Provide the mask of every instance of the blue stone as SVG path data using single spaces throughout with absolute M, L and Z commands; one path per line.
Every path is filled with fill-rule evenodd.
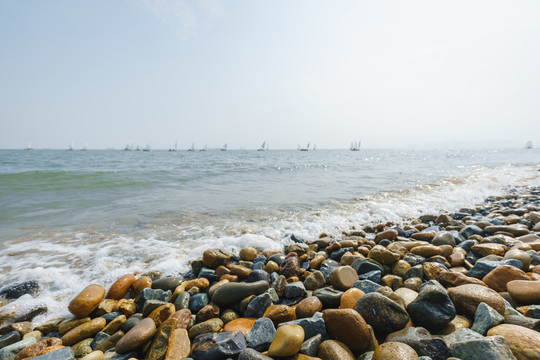
M 285 294 L 284 292 L 285 297 L 290 299 L 293 298 L 300 297 L 304 297 L 307 293 L 303 283 L 300 281 L 296 281 L 285 286 Z
M 304 330 L 305 335 L 304 338 L 310 338 L 319 334 L 322 336 L 322 340 L 328 339 L 328 335 L 325 323 L 322 317 L 322 313 L 317 312 L 313 317 L 294 320 L 289 322 L 282 323 L 278 325 L 278 328 L 284 325 L 289 324 L 295 324 L 301 326 Z
M 190 296 L 189 304 L 189 308 L 191 312 L 195 314 L 196 313 L 209 303 L 209 299 L 207 293 L 200 293 Z
M 361 290 L 365 293 L 369 293 L 374 292 L 382 286 L 369 280 L 359 280 L 354 283 L 352 287 L 357 288 Z
M 58 349 L 43 355 L 35 357 L 32 359 L 43 360 L 71 360 L 75 359 L 74 353 L 71 347 L 65 347 Z
M 521 270 L 522 264 L 519 260 L 513 259 L 506 259 L 508 260 L 494 261 L 485 261 L 481 260 L 477 261 L 473 267 L 469 270 L 467 275 L 474 278 L 481 279 L 490 272 L 496 268 L 503 265 L 511 265 Z
M 254 298 L 248 305 L 244 313 L 244 317 L 258 318 L 262 317 L 267 308 L 272 304 L 272 296 L 266 292 Z
M 90 347 L 94 350 L 95 350 L 97 346 L 110 337 L 110 335 L 106 333 L 102 332 L 98 332 L 94 337 L 93 341 L 91 342 Z
M 255 321 L 253 328 L 246 335 L 246 343 L 247 347 L 252 348 L 258 351 L 266 351 L 269 347 L 273 340 L 276 333 L 276 330 L 273 323 L 270 319 L 265 317 L 261 317 Z
M 253 282 L 263 280 L 267 282 L 270 282 L 270 276 L 266 271 L 262 270 L 253 270 L 248 276 L 248 282 Z
M 466 239 L 473 235 L 481 235 L 483 234 L 483 230 L 479 227 L 475 225 L 468 225 L 464 227 L 458 233 Z
M 379 270 L 374 270 L 364 273 L 360 274 L 359 277 L 360 280 L 369 280 L 375 283 L 380 283 L 380 281 L 382 277 L 382 272 Z

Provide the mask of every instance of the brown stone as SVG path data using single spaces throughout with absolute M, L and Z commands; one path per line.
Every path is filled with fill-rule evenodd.
M 408 345 L 404 343 L 398 342 L 385 342 L 378 347 L 375 351 L 373 355 L 372 360 L 417 360 L 419 359 L 418 355 L 414 349 Z
M 472 246 L 471 250 L 483 256 L 491 255 L 495 255 L 502 256 L 505 254 L 508 249 L 505 245 L 494 243 L 483 243 L 485 244 L 480 244 Z
M 343 343 L 339 341 L 333 340 L 325 340 L 319 345 L 318 352 L 318 357 L 322 360 L 355 360 L 355 357 L 350 349 Z
M 126 274 L 114 282 L 109 289 L 107 293 L 106 298 L 118 300 L 124 298 L 133 284 L 137 280 L 133 274 Z
M 403 279 L 400 277 L 392 274 L 388 274 L 384 276 L 383 276 L 380 282 L 381 285 L 390 287 L 390 288 L 394 290 L 399 288 L 402 287 L 403 283 Z
M 114 348 L 116 344 L 124 335 L 123 331 L 118 331 L 114 333 L 109 337 L 100 343 L 95 349 L 95 350 L 99 350 L 105 352 L 110 349 Z
M 398 235 L 398 234 L 397 230 L 393 229 L 387 229 L 389 230 L 385 230 L 376 234 L 375 239 L 374 238 L 375 243 L 379 243 L 382 240 L 388 240 L 393 241 L 397 239 Z
M 434 263 L 428 262 L 424 262 L 422 266 L 423 271 L 425 276 L 430 280 L 434 280 L 438 279 L 441 274 L 446 271 Z
M 287 255 L 280 265 L 280 274 L 288 278 L 293 276 L 297 276 L 301 271 L 299 264 L 299 261 L 296 252 L 292 252 L 288 254 Z
M 247 279 L 247 278 L 252 271 L 250 268 L 240 265 L 231 265 L 227 268 L 229 268 L 230 272 L 231 275 L 235 275 L 239 277 L 237 278 L 243 279 Z
M 316 296 L 312 296 L 304 299 L 299 302 L 295 308 L 296 319 L 304 318 L 308 318 L 313 316 L 314 314 L 322 309 L 322 302 Z
M 490 329 L 487 333 L 488 336 L 494 336 L 498 335 L 504 337 L 510 349 L 517 360 L 525 360 L 540 359 L 540 332 L 517 325 L 505 324 L 501 324 Z
M 459 251 L 454 251 L 453 253 L 449 255 L 449 260 L 452 267 L 462 266 L 464 264 L 465 260 L 465 254 Z
M 435 231 L 428 231 L 424 232 L 418 232 L 411 235 L 411 239 L 423 241 L 427 241 L 429 242 L 435 237 L 436 233 Z
M 470 284 L 474 284 L 484 286 L 486 286 L 484 282 L 478 279 L 464 275 L 464 274 L 457 272 L 449 271 L 451 272 L 444 272 L 439 275 L 438 280 L 443 286 L 448 287 L 453 287 L 461 285 Z
M 149 318 L 146 318 L 142 320 L 129 331 L 119 340 L 115 347 L 116 353 L 120 354 L 124 354 L 139 348 L 146 344 L 146 343 L 150 341 L 156 332 L 156 328 L 155 324 L 153 320 Z
M 437 335 L 448 335 L 452 333 L 461 328 L 470 328 L 471 326 L 471 322 L 465 317 L 460 315 L 456 315 L 456 317 L 442 329 L 438 331 Z
M 355 288 L 351 288 L 346 291 L 343 294 L 340 299 L 340 309 L 350 309 L 354 308 L 355 305 L 359 298 L 365 294 L 362 290 Z
M 91 284 L 81 291 L 69 304 L 68 309 L 71 313 L 80 318 L 88 316 L 92 311 L 98 307 L 105 295 L 105 290 L 102 285 L 96 284 Z
M 64 347 L 63 345 L 54 345 L 52 346 L 46 347 L 46 348 L 40 351 L 37 355 L 38 356 L 44 355 L 49 353 L 60 349 Z
M 61 322 L 58 327 L 58 330 L 62 335 L 82 324 L 91 320 L 90 317 L 84 317 L 86 318 L 68 320 Z
M 69 331 L 62 337 L 62 341 L 63 345 L 68 346 L 75 344 L 80 341 L 87 338 L 92 337 L 99 332 L 104 328 L 106 324 L 106 319 L 99 317 L 84 323 Z
M 384 265 L 390 265 L 399 260 L 400 256 L 399 254 L 395 253 L 380 245 L 376 245 L 369 251 L 368 258 L 372 259 Z
M 177 329 L 172 332 L 170 337 L 169 344 L 164 360 L 179 360 L 184 359 L 188 357 L 191 349 L 191 343 L 187 331 L 184 329 Z
M 530 280 L 526 273 L 519 269 L 513 266 L 507 265 L 503 265 L 497 267 L 486 275 L 482 280 L 486 285 L 497 292 L 507 292 L 507 283 L 514 280 Z
M 158 360 L 162 359 L 165 355 L 169 344 L 169 340 L 172 333 L 176 328 L 178 320 L 176 319 L 169 319 L 161 324 L 157 330 L 155 335 L 145 356 L 145 360 Z
M 205 251 L 204 251 L 202 260 L 205 266 L 212 268 L 215 268 L 221 265 L 226 265 L 232 256 L 232 254 L 220 249 L 210 249 Z
M 429 244 L 430 245 L 417 246 L 411 249 L 410 252 L 414 254 L 428 258 L 432 256 L 441 255 L 442 253 L 442 249 L 437 246 L 436 246 Z
M 196 287 L 200 289 L 201 290 L 203 290 L 209 287 L 210 284 L 208 279 L 204 278 L 198 278 L 196 279 L 195 279 L 188 281 L 185 287 L 185 291 L 189 291 L 192 287 Z
M 134 298 L 145 288 L 150 288 L 152 284 L 152 281 L 150 277 L 146 276 L 140 276 L 133 284 L 130 293 L 130 298 Z
M 240 250 L 239 255 L 240 258 L 245 261 L 253 261 L 257 256 L 257 250 L 253 247 L 247 247 Z
M 263 269 L 265 271 L 270 274 L 274 273 L 279 271 L 279 265 L 275 262 L 270 260 L 270 261 L 267 262 Z
M 448 289 L 448 293 L 458 312 L 474 318 L 478 305 L 483 302 L 490 306 L 503 316 L 505 309 L 505 304 L 503 298 L 495 291 L 485 286 L 471 284 L 467 284 Z
M 248 332 L 253 328 L 254 324 L 257 319 L 255 318 L 239 318 L 229 322 L 224 326 L 222 331 L 225 332 L 238 332 L 236 331 L 242 332 L 243 336 L 245 337 Z
M 129 318 L 129 317 L 137 312 L 137 307 L 133 299 L 125 300 L 127 299 L 121 299 L 118 303 L 118 311 L 122 312 L 125 316 Z
M 345 344 L 354 352 L 367 350 L 370 346 L 370 336 L 367 324 L 359 313 L 352 309 L 328 309 L 323 311 L 323 318 L 325 322 L 327 330 L 331 339 L 337 340 L 342 342 Z
M 268 356 L 273 357 L 285 357 L 294 355 L 299 352 L 301 346 L 305 336 L 303 328 L 301 326 L 293 324 L 287 324 L 278 328 L 275 335 L 274 339 L 271 344 L 268 350 Z
M 118 300 L 110 299 L 105 299 L 100 302 L 100 303 L 97 308 L 93 311 L 91 315 L 94 317 L 99 316 L 113 312 L 118 311 Z
M 215 283 L 211 286 L 209 287 L 208 292 L 208 297 L 211 299 L 213 296 L 216 290 L 221 286 L 229 282 L 226 278 Z
M 529 305 L 532 304 L 540 304 L 540 281 L 514 280 L 507 283 L 507 289 L 509 294 L 516 302 Z
M 103 329 L 102 332 L 106 333 L 110 335 L 114 334 L 115 332 L 119 330 L 121 326 L 125 323 L 127 319 L 125 315 L 119 315 L 114 319 L 107 324 Z
M 307 290 L 316 290 L 318 289 L 326 286 L 325 278 L 321 271 L 316 270 L 314 272 L 307 276 L 304 282 L 304 285 Z
M 273 322 L 276 327 L 282 323 L 291 321 L 296 319 L 295 309 L 290 307 L 286 305 L 270 305 L 267 309 L 262 317 L 268 317 Z
M 179 320 L 178 321 L 177 328 L 182 329 L 187 329 L 188 326 L 191 320 L 191 311 L 188 309 L 181 309 L 174 313 L 171 317 L 171 318 L 175 318 Z
M 167 303 L 153 310 L 147 317 L 151 319 L 155 322 L 156 326 L 160 326 L 161 324 L 167 320 L 174 314 L 176 310 L 174 305 L 170 303 Z
M 237 275 L 227 274 L 224 275 L 220 277 L 220 281 L 223 280 L 227 280 L 229 282 L 237 282 L 239 278 Z
M 421 278 L 417 277 L 413 277 L 404 281 L 403 286 L 410 289 L 415 291 L 418 292 L 420 287 L 421 286 L 423 282 Z
M 46 348 L 53 346 L 62 346 L 62 340 L 58 338 L 54 337 L 39 341 L 27 347 L 21 351 L 15 356 L 14 360 L 21 360 L 25 358 L 32 358 L 38 356 L 39 353 Z
M 220 316 L 220 309 L 217 305 L 211 304 L 204 306 L 196 315 L 196 323 L 203 322 L 212 318 L 215 318 Z
M 318 255 L 316 255 L 309 263 L 309 268 L 312 269 L 319 269 L 322 263 L 323 262 L 327 259 L 326 258 L 324 255 L 320 254 Z
M 331 271 L 329 275 L 329 281 L 332 286 L 336 289 L 345 291 L 352 287 L 352 286 L 359 278 L 358 273 L 350 266 L 340 266 Z
M 402 277 L 403 277 L 406 272 L 411 268 L 411 265 L 407 262 L 403 260 L 399 260 L 393 264 L 392 269 L 392 274 Z
M 226 274 L 230 274 L 230 269 L 223 265 L 221 265 L 216 268 L 215 273 L 216 276 L 220 277 Z

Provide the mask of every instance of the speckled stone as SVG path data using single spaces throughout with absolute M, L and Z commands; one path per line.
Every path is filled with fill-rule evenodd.
M 415 350 L 407 344 L 398 342 L 385 342 L 375 349 L 372 360 L 418 360 L 419 358 Z
M 164 360 L 175 360 L 187 358 L 189 356 L 191 349 L 191 343 L 186 330 L 184 329 L 175 329 L 171 334 L 169 340 L 168 348 L 167 348 Z
M 445 288 L 436 281 L 431 280 L 422 286 L 418 295 L 413 301 L 408 304 L 407 311 L 415 325 L 427 328 L 429 330 L 434 330 L 439 329 L 447 325 L 456 315 L 456 310 Z
M 368 293 L 360 298 L 354 308 L 358 312 L 359 312 L 367 323 L 373 327 L 375 333 L 379 337 L 385 338 L 390 333 L 403 329 L 406 326 L 410 319 L 408 313 L 394 301 L 378 293 Z
M 301 301 L 296 305 L 295 310 L 296 318 L 300 319 L 301 318 L 305 318 L 312 317 L 314 314 L 322 309 L 322 303 L 315 295 L 310 297 L 306 298 Z
M 448 289 L 448 293 L 454 304 L 458 313 L 462 313 L 470 317 L 474 317 L 476 309 L 481 302 L 484 302 L 493 308 L 500 314 L 504 314 L 505 306 L 503 298 L 495 291 L 484 286 L 479 285 L 467 284 Z
M 96 284 L 91 284 L 82 290 L 69 304 L 68 309 L 72 314 L 80 318 L 83 318 L 89 315 L 92 311 L 98 307 L 105 295 L 105 290 L 102 285 Z
M 208 360 L 233 358 L 237 357 L 240 352 L 246 348 L 245 338 L 241 332 L 222 332 L 220 333 L 211 333 L 199 335 L 193 340 L 192 353 L 193 357 L 199 360 Z
M 510 350 L 504 338 L 500 336 L 490 336 L 482 338 L 465 340 L 451 344 L 450 348 L 452 355 L 461 359 L 488 360 L 514 360 L 516 359 Z
M 488 330 L 504 321 L 504 317 L 488 305 L 482 302 L 478 306 L 475 315 L 474 322 L 471 329 L 485 336 Z
M 501 324 L 490 329 L 487 334 L 489 336 L 503 336 L 515 357 L 519 360 L 540 359 L 540 333 L 538 332 L 521 326 L 508 324 Z
M 352 309 L 328 309 L 323 311 L 323 318 L 325 322 L 328 333 L 331 339 L 340 341 L 347 345 L 353 352 L 363 351 L 369 348 L 371 344 L 371 341 L 367 324 L 360 314 L 356 311 Z
M 356 360 L 351 350 L 344 344 L 338 341 L 334 340 L 324 340 L 319 346 L 318 353 L 318 357 L 322 360 Z
M 92 337 L 104 328 L 106 324 L 106 320 L 100 317 L 84 323 L 69 331 L 62 337 L 62 343 L 67 346 L 70 346 L 82 340 L 87 338 Z
M 256 320 L 253 325 L 252 329 L 246 334 L 246 342 L 248 347 L 254 349 L 258 351 L 267 351 L 274 338 L 276 333 L 276 330 L 272 321 L 268 318 L 263 317 Z
M 141 347 L 145 344 L 152 339 L 156 331 L 156 327 L 154 322 L 151 318 L 146 318 L 142 320 L 124 335 L 118 342 L 115 347 L 116 353 L 121 354 L 125 354 L 130 352 Z
M 173 318 L 163 322 L 157 330 L 155 334 L 148 350 L 145 357 L 146 360 L 158 360 L 162 359 L 165 355 L 167 351 L 169 344 L 169 340 L 173 331 L 175 330 L 178 322 L 178 319 Z

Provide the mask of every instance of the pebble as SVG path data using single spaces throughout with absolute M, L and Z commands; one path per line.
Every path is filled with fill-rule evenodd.
M 99 349 L 88 354 L 81 358 L 81 360 L 103 360 L 104 358 L 104 353 L 101 351 Z
M 188 332 L 190 338 L 192 339 L 202 334 L 218 332 L 222 329 L 224 325 L 222 320 L 218 318 L 214 318 L 201 323 L 195 325 L 190 328 Z
M 142 320 L 124 335 L 117 343 L 115 347 L 116 353 L 121 354 L 125 354 L 137 349 L 141 347 L 151 340 L 154 335 L 156 331 L 156 327 L 154 321 L 148 318 Z
M 300 319 L 301 318 L 307 318 L 311 317 L 316 313 L 322 310 L 323 305 L 319 298 L 315 296 L 310 297 L 306 298 L 299 302 L 296 306 L 294 310 L 296 315 L 296 318 Z
M 225 306 L 233 304 L 238 302 L 248 296 L 253 295 L 257 295 L 261 294 L 267 290 L 269 286 L 268 282 L 264 281 L 259 281 L 251 283 L 227 283 L 218 288 L 214 293 L 212 300 L 216 305 L 221 306 Z
M 42 360 L 71 360 L 75 359 L 75 357 L 73 351 L 70 347 L 62 347 L 52 351 L 33 358 L 33 359 Z
M 322 288 L 327 285 L 326 284 L 325 278 L 323 274 L 323 273 L 317 270 L 312 273 L 305 279 L 304 284 L 305 288 L 308 290 L 316 290 Z
M 399 254 L 395 253 L 380 245 L 376 245 L 369 251 L 368 258 L 372 259 L 384 265 L 390 265 L 399 260 L 400 256 Z
M 470 317 L 474 317 L 476 309 L 482 301 L 494 309 L 500 314 L 504 314 L 505 306 L 503 298 L 495 291 L 484 286 L 471 284 L 467 284 L 448 289 L 448 293 L 458 313 L 462 313 Z
M 198 360 L 209 360 L 233 358 L 237 357 L 240 352 L 246 348 L 245 338 L 241 332 L 223 332 L 219 333 L 209 333 L 200 335 L 193 340 L 192 351 L 192 355 Z
M 168 347 L 166 352 L 164 360 L 174 360 L 187 358 L 189 356 L 191 349 L 191 343 L 187 331 L 184 329 L 174 329 L 170 336 Z
M 239 255 L 240 258 L 245 261 L 253 261 L 257 256 L 257 250 L 253 247 L 247 247 L 240 250 Z
M 72 314 L 80 318 L 83 318 L 89 315 L 92 311 L 98 307 L 101 301 L 105 295 L 105 288 L 98 284 L 91 284 L 82 290 L 69 304 L 68 309 Z
M 24 339 L 0 349 L 0 360 L 13 360 L 18 353 L 29 346 L 34 345 L 37 341 L 37 340 L 33 338 L 26 338 L 28 339 Z
M 146 288 L 151 288 L 152 284 L 152 280 L 150 277 L 146 276 L 140 276 L 133 284 L 130 293 L 130 297 L 133 298 L 137 297 L 142 290 Z
M 329 281 L 332 286 L 336 289 L 344 291 L 352 287 L 355 282 L 359 279 L 358 273 L 350 266 L 340 266 L 330 272 L 329 277 Z
M 49 347 L 54 346 L 62 345 L 61 339 L 53 337 L 39 341 L 27 347 L 21 351 L 15 356 L 14 360 L 21 360 L 27 358 L 32 358 L 37 356 L 43 350 Z
M 452 301 L 448 295 L 447 290 L 434 279 L 422 285 L 417 297 L 407 305 L 407 311 L 415 325 L 424 327 L 430 330 L 435 330 L 445 327 L 456 315 L 456 310 Z
M 368 293 L 361 297 L 360 298 L 354 308 L 364 319 L 368 324 L 372 326 L 377 337 L 385 338 L 388 334 L 402 329 L 406 326 L 410 319 L 409 314 L 399 305 L 394 301 L 378 293 Z
M 224 326 L 222 331 L 229 332 L 242 332 L 244 336 L 251 331 L 257 319 L 255 318 L 239 318 L 231 321 L 224 325 Z M 271 320 L 267 319 L 268 320 L 271 322 Z
M 119 300 L 125 297 L 136 280 L 135 276 L 132 274 L 126 274 L 115 281 L 110 287 L 106 295 L 106 298 Z
M 362 290 L 355 288 L 350 288 L 344 292 L 340 299 L 340 303 L 339 308 L 342 309 L 350 309 L 354 308 L 355 305 L 359 298 L 365 294 Z
M 507 290 L 509 294 L 513 299 L 519 303 L 526 304 L 540 304 L 540 281 L 514 280 L 507 283 Z
M 296 319 L 295 308 L 292 308 L 286 305 L 270 305 L 263 316 L 269 318 L 273 322 L 275 326 L 277 326 L 282 323 L 291 321 Z M 298 303 L 297 308 L 299 304 Z
M 378 347 L 374 352 L 372 360 L 417 360 L 419 359 L 418 355 L 414 349 L 408 345 L 404 343 L 396 342 L 385 342 Z
M 70 346 L 82 340 L 87 338 L 92 337 L 99 332 L 104 328 L 106 324 L 106 320 L 104 318 L 98 317 L 82 324 L 72 329 L 62 336 L 62 343 L 67 346 Z
M 274 325 L 272 321 L 268 318 L 263 317 L 256 320 L 253 325 L 250 331 L 245 335 L 247 347 L 252 348 L 258 351 L 267 351 L 274 339 L 276 334 L 276 330 Z
M 327 309 L 322 312 L 324 320 L 326 324 L 327 331 L 331 339 L 340 341 L 345 344 L 354 352 L 362 351 L 368 349 L 371 345 L 371 341 L 369 331 L 367 324 L 361 315 L 356 311 L 352 309 Z
M 318 353 L 318 357 L 322 360 L 355 360 L 355 357 L 350 349 L 343 343 L 339 341 L 335 340 L 324 340 L 319 346 Z
M 513 266 L 507 265 L 503 265 L 494 269 L 485 276 L 482 280 L 486 285 L 497 292 L 507 292 L 507 283 L 514 280 L 531 280 L 524 271 Z
M 202 262 L 206 266 L 211 268 L 215 268 L 221 265 L 226 265 L 233 255 L 221 249 L 210 249 L 203 252 Z
M 483 302 L 478 305 L 475 315 L 474 322 L 471 329 L 485 336 L 488 330 L 504 321 L 504 316 L 495 311 L 492 307 Z
M 502 336 L 490 336 L 482 338 L 465 340 L 451 344 L 450 349 L 453 356 L 462 359 L 489 360 L 515 360 L 516 358 L 512 353 L 505 340 Z
M 508 324 L 501 324 L 490 329 L 487 334 L 489 336 L 502 336 L 505 340 L 513 354 L 518 360 L 527 359 L 540 359 L 540 333 L 538 332 L 521 326 Z
M 427 356 L 433 360 L 445 360 L 452 355 L 451 354 L 444 340 L 432 337 L 430 333 L 425 328 L 419 327 L 407 327 L 407 328 L 391 334 L 385 339 L 385 342 L 397 342 L 406 344 L 413 348 L 419 356 Z
M 297 254 L 294 252 L 290 252 L 292 253 L 287 254 L 285 258 L 281 263 L 279 268 L 281 275 L 285 276 L 287 278 L 298 275 L 301 271 Z

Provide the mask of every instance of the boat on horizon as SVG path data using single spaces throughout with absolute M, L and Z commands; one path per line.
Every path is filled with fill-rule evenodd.
M 533 147 L 532 141 L 529 140 L 525 145 L 525 149 L 532 149 Z
M 195 151 L 195 146 L 194 141 L 191 146 L 187 151 Z
M 176 141 L 175 144 L 174 148 L 169 148 L 169 151 L 174 152 L 178 151 L 177 150 L 177 147 L 178 141 Z
M 70 151 L 74 151 L 74 146 L 73 141 L 68 147 L 68 149 L 66 150 Z
M 256 150 L 259 151 L 265 151 L 269 150 L 269 148 L 268 143 L 267 145 L 265 141 L 264 141 L 259 149 Z
M 299 144 L 299 146 L 298 150 L 301 151 L 309 151 L 310 143 L 309 141 L 307 145 L 305 148 L 301 148 Z
M 33 150 L 31 143 L 32 142 L 28 142 L 26 147 L 25 150 Z
M 358 151 L 360 150 L 361 142 L 362 141 L 353 141 L 355 142 L 351 142 L 350 149 L 352 151 Z
M 225 144 L 224 145 L 220 150 L 223 151 L 227 151 L 228 144 L 227 143 Z
M 150 144 L 146 144 L 148 145 L 142 150 L 147 152 L 151 151 L 151 147 Z
M 207 151 L 207 144 L 205 144 L 204 148 L 199 149 L 199 151 Z

